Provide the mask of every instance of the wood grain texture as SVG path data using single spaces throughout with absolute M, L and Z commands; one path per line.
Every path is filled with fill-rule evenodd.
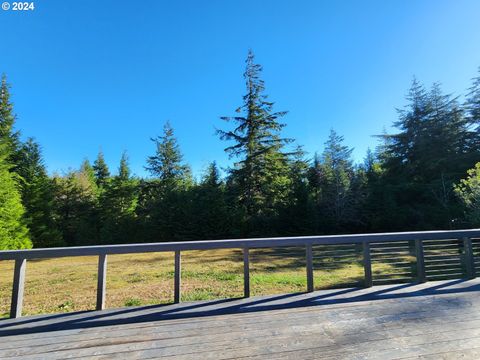
M 288 237 L 266 238 L 238 239 L 193 241 L 133 244 L 105 245 L 40 249 L 0 251 L 0 260 L 34 259 L 80 256 L 91 256 L 105 254 L 126 254 L 156 252 L 165 252 L 189 250 L 198 250 L 244 248 L 262 248 L 312 245 L 325 244 L 360 244 L 366 242 L 393 242 L 405 240 L 433 240 L 456 239 L 467 237 L 474 238 L 480 237 L 480 229 L 470 229 L 466 230 L 452 230 L 430 231 L 359 234 Z
M 244 280 L 244 297 L 249 299 L 250 295 L 250 262 L 249 257 L 250 259 L 249 253 L 249 249 L 244 247 L 243 252 L 243 260 Z
M 176 303 L 180 303 L 181 299 L 181 254 L 180 250 L 176 250 L 175 253 L 174 268 L 175 266 L 174 273 L 174 302 Z
M 10 318 L 16 318 L 21 317 L 22 313 L 24 292 L 25 281 L 26 271 L 26 259 L 19 259 L 15 261 L 13 285 L 11 303 Z
M 34 316 L 0 321 L 0 358 L 45 359 L 142 359 L 153 358 L 176 359 L 416 359 L 478 359 L 480 354 L 480 279 L 473 279 L 370 287 L 324 290 L 310 293 L 281 295 L 157 306 L 105 310 L 97 312 Z
M 106 293 L 106 285 L 107 263 L 107 255 L 102 253 L 99 257 L 98 265 L 97 280 L 97 293 L 96 310 L 101 310 L 105 309 Z

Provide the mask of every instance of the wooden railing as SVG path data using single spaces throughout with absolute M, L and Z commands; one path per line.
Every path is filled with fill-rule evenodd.
M 372 265 L 372 258 L 375 260 L 382 250 L 393 256 L 409 247 L 415 258 L 415 281 L 422 282 L 438 277 L 438 261 L 442 265 L 446 276 L 475 278 L 476 268 L 480 263 L 475 261 L 472 239 L 480 239 L 480 228 L 470 230 L 438 231 L 364 234 L 321 236 L 289 237 L 200 241 L 130 244 L 22 250 L 0 251 L 0 260 L 15 260 L 10 317 L 14 318 L 21 317 L 27 260 L 38 259 L 83 256 L 98 256 L 98 273 L 96 310 L 105 309 L 107 262 L 107 255 L 158 252 L 175 252 L 174 301 L 180 303 L 181 287 L 181 252 L 189 250 L 237 249 L 243 249 L 244 297 L 250 297 L 250 249 L 282 247 L 305 247 L 306 276 L 308 293 L 314 291 L 314 283 L 313 248 L 317 246 L 331 246 L 344 247 L 349 244 L 361 249 L 364 272 L 364 287 L 373 286 Z M 456 267 L 448 268 L 449 260 Z M 475 242 L 476 245 L 480 251 L 480 242 Z M 342 255 L 337 255 L 340 262 Z

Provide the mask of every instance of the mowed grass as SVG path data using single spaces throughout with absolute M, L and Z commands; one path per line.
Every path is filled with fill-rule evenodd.
M 23 313 L 27 315 L 91 310 L 95 308 L 98 257 L 72 257 L 66 258 L 27 261 L 27 267 Z M 150 254 L 108 255 L 106 307 L 110 308 L 173 303 L 174 253 L 148 253 Z M 242 297 L 243 293 L 243 255 L 241 250 L 188 251 L 182 252 L 182 301 L 190 301 Z M 251 250 L 250 260 L 251 282 L 251 292 L 253 296 L 260 295 L 289 293 L 306 291 L 305 250 L 302 248 L 279 248 L 277 249 L 259 249 Z M 335 264 L 335 259 L 323 259 L 321 264 L 315 260 L 314 280 L 316 289 L 361 285 L 363 278 L 363 269 L 360 258 L 352 257 L 350 263 Z M 13 271 L 13 261 L 0 261 L 0 316 L 8 316 L 10 306 Z M 377 271 L 388 272 L 389 264 L 383 264 Z M 321 269 L 325 263 L 329 269 Z

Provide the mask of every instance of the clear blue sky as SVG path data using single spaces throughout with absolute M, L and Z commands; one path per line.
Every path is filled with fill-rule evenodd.
M 380 133 L 396 119 L 395 108 L 404 105 L 404 97 L 414 75 L 428 86 L 435 81 L 441 82 L 445 91 L 459 95 L 465 91 L 480 65 L 480 1 L 397 0 L 393 1 L 292 1 L 268 0 L 171 1 L 163 0 L 125 1 L 59 1 L 36 0 L 34 12 L 13 13 L 0 10 L 1 38 L 0 71 L 8 74 L 18 117 L 17 125 L 24 137 L 33 136 L 40 142 L 50 172 L 76 168 L 86 156 L 92 161 L 101 147 L 109 165 L 116 168 L 122 151 L 127 149 L 134 173 L 144 175 L 145 158 L 155 150 L 149 138 L 160 133 L 165 120 L 169 119 L 176 130 L 184 156 L 197 174 L 212 159 L 224 166 L 230 162 L 223 151 L 225 144 L 214 135 L 215 127 L 225 127 L 219 116 L 233 114 L 244 92 L 243 71 L 247 49 L 252 48 L 263 67 L 267 91 L 277 110 L 288 110 L 286 135 L 297 139 L 311 155 L 321 150 L 330 128 L 336 129 L 354 149 L 355 160 L 361 160 L 368 146 L 375 147 L 376 140 L 370 136 Z

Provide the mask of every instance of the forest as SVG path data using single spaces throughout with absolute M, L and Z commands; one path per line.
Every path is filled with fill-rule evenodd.
M 77 169 L 64 174 L 49 174 L 42 156 L 41 145 L 31 138 L 24 140 L 15 125 L 16 115 L 10 95 L 11 88 L 6 76 L 2 76 L 0 94 L 0 250 L 100 244 L 176 241 L 204 239 L 333 234 L 466 228 L 480 226 L 480 71 L 461 98 L 444 93 L 438 83 L 428 89 L 415 78 L 406 94 L 406 106 L 398 110 L 398 117 L 393 124 L 395 131 L 378 135 L 361 164 L 352 160 L 352 150 L 340 135 L 332 129 L 321 153 L 306 154 L 296 140 L 282 136 L 287 111 L 280 110 L 268 99 L 261 75 L 262 67 L 255 60 L 253 53 L 248 53 L 244 76 L 246 90 L 238 109 L 232 109 L 233 116 L 223 116 L 222 130 L 216 131 L 232 161 L 232 166 L 223 173 L 214 160 L 201 177 L 196 178 L 184 159 L 172 126 L 166 121 L 161 135 L 152 139 L 152 154 L 144 161 L 149 177 L 141 178 L 131 174 L 127 153 L 122 153 L 117 170 L 109 169 L 101 151 L 92 164 L 86 159 Z

